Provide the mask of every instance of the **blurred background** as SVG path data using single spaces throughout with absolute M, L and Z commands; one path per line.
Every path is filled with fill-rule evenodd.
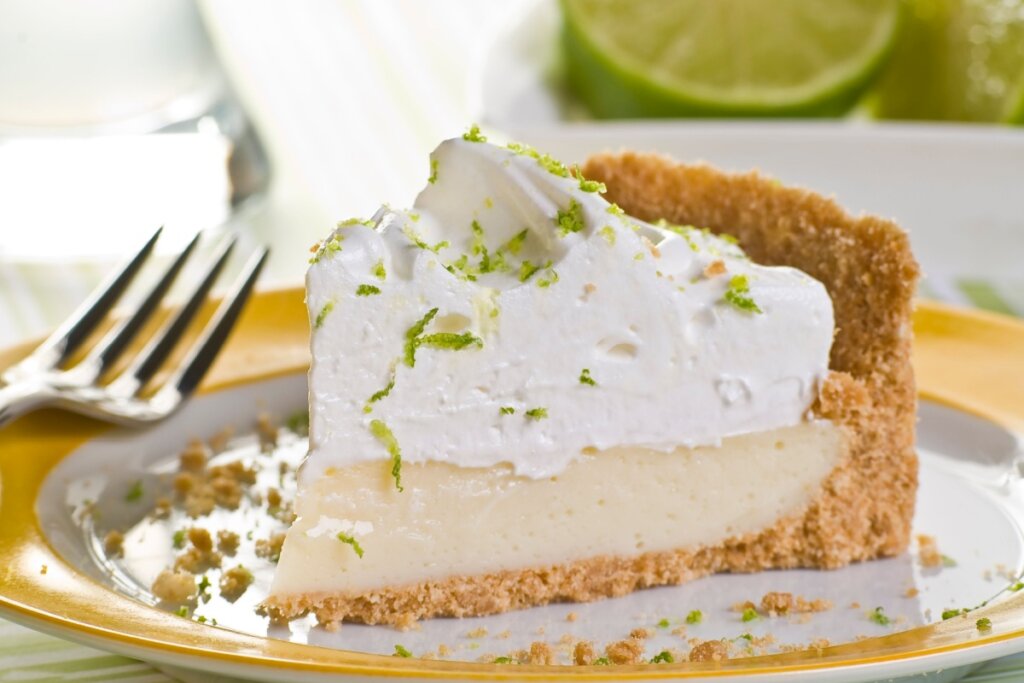
M 65 317 L 116 262 L 135 251 L 159 224 L 167 227 L 159 248 L 170 255 L 202 228 L 208 250 L 229 232 L 240 235 L 239 261 L 258 243 L 273 249 L 263 287 L 300 284 L 311 245 L 343 218 L 369 215 L 383 202 L 408 205 L 429 174 L 428 151 L 478 121 L 493 139 L 521 139 L 570 160 L 607 147 L 634 146 L 742 170 L 752 168 L 838 196 L 849 208 L 895 216 L 908 228 L 926 271 L 925 296 L 1024 316 L 1024 131 L 1024 10 L 1022 0 L 301 0 L 0 0 L 0 346 L 39 335 Z M 113 680 L 168 680 L 139 662 L 98 654 L 0 623 L 0 680 Z

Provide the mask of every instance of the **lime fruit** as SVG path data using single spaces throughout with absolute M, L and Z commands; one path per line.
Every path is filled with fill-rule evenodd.
M 1024 123 L 1024 0 L 908 0 L 904 31 L 876 91 L 873 106 L 876 115 L 887 118 L 956 120 L 960 121 Z
M 563 33 L 569 80 L 594 113 L 603 117 L 683 116 L 784 116 L 841 114 L 854 104 L 876 75 L 892 49 L 901 24 L 900 0 L 562 0 L 564 18 Z

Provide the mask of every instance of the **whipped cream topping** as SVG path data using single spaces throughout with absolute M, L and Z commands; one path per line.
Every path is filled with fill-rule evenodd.
M 381 210 L 371 221 L 345 221 L 320 247 L 307 274 L 307 299 L 312 331 L 310 383 L 310 453 L 301 475 L 306 481 L 334 468 L 368 460 L 435 461 L 462 467 L 487 467 L 506 462 L 516 474 L 539 479 L 557 474 L 584 451 L 633 445 L 668 452 L 680 446 L 714 445 L 729 436 L 793 425 L 804 420 L 827 368 L 833 333 L 833 306 L 822 284 L 794 268 L 757 266 L 730 240 L 695 228 L 645 223 L 627 216 L 600 196 L 598 184 L 577 179 L 551 158 L 517 146 L 510 150 L 470 138 L 444 141 L 431 156 L 432 177 L 410 211 Z

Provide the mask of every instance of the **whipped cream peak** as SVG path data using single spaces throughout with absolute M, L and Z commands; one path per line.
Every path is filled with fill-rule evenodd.
M 556 475 L 584 451 L 633 445 L 667 452 L 681 446 L 711 445 L 728 436 L 788 426 L 802 421 L 826 372 L 833 331 L 832 304 L 822 285 L 796 269 L 754 265 L 733 240 L 692 227 L 639 222 L 600 196 L 601 185 L 575 176 L 559 163 L 520 145 L 503 148 L 469 138 L 444 141 L 431 155 L 432 178 L 408 211 L 384 207 L 369 221 L 346 221 L 320 246 L 307 274 L 307 299 L 312 327 L 310 455 L 301 476 L 316 477 L 329 468 L 377 458 L 395 463 L 439 461 L 466 468 L 508 464 L 516 474 L 537 478 Z

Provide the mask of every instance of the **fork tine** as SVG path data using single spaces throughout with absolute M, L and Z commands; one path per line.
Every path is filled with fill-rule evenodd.
M 163 230 L 162 225 L 152 235 L 138 252 L 116 273 L 111 276 L 96 289 L 83 304 L 48 337 L 26 360 L 39 369 L 50 369 L 63 363 L 80 347 L 82 343 L 104 318 L 127 288 L 151 253 L 156 242 Z
M 148 382 L 167 358 L 198 312 L 237 242 L 237 238 L 232 237 L 221 249 L 214 261 L 187 301 L 170 322 L 157 332 L 153 340 L 142 350 L 137 358 L 115 381 L 111 389 L 116 385 L 117 393 L 124 395 L 132 395 Z
M 188 397 L 197 387 L 218 354 L 240 315 L 249 297 L 269 254 L 269 249 L 263 248 L 251 258 L 237 279 L 230 292 L 221 303 L 214 316 L 203 331 L 201 336 L 189 352 L 180 369 L 170 379 L 167 385 L 159 392 L 172 391 L 178 394 L 179 400 Z
M 88 373 L 87 381 L 94 381 L 118 359 L 146 322 L 159 307 L 160 303 L 198 243 L 201 233 L 197 233 L 190 242 L 167 269 L 132 315 L 118 323 L 90 353 L 89 357 L 80 364 L 81 370 L 76 366 L 76 371 Z

